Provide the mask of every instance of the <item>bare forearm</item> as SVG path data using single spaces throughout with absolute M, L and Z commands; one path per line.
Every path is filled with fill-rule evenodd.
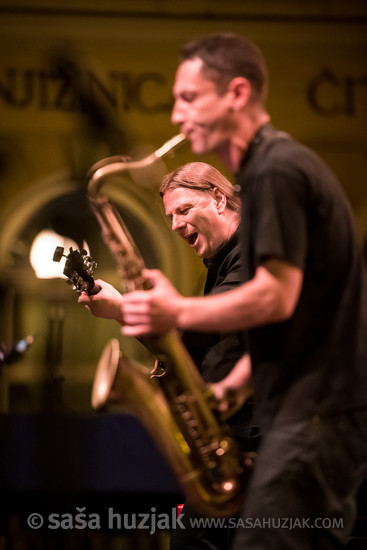
M 260 266 L 252 280 L 230 291 L 213 296 L 200 298 L 183 298 L 159 271 L 147 271 L 146 274 L 153 286 L 152 290 L 135 292 L 125 295 L 122 306 L 124 327 L 123 331 L 125 335 L 136 336 L 165 332 L 173 328 L 206 332 L 215 331 L 229 332 L 285 320 L 291 316 L 297 303 L 302 284 L 302 270 L 277 261 L 268 261 L 266 267 Z
M 226 377 L 223 379 L 221 383 L 224 384 L 227 389 L 229 388 L 234 390 L 239 391 L 243 388 L 243 393 L 248 393 L 248 394 L 252 391 L 251 384 L 251 376 L 252 372 L 250 354 L 244 354 L 238 361 Z
M 179 305 L 177 318 L 179 327 L 184 329 L 208 331 L 219 330 L 231 331 L 236 330 L 245 330 L 249 328 L 284 320 L 293 312 L 293 300 L 291 306 L 283 299 L 283 295 L 279 290 L 278 280 L 265 268 L 259 268 L 254 278 L 250 281 L 231 291 L 213 296 L 202 298 L 189 298 L 182 300 Z
M 211 388 L 216 398 L 219 412 L 223 415 L 223 418 L 227 419 L 239 409 L 252 394 L 253 390 L 251 380 L 251 360 L 249 354 L 245 354 L 235 365 L 228 375 L 224 379 L 219 382 L 212 384 Z

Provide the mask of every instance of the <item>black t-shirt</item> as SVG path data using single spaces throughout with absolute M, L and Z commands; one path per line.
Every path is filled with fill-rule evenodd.
M 183 340 L 187 347 L 204 380 L 209 383 L 217 382 L 225 377 L 231 370 L 235 364 L 246 351 L 244 336 L 242 332 L 226 333 L 228 332 L 202 333 L 186 331 L 183 336 Z M 216 294 L 230 290 L 241 284 L 242 280 L 241 254 L 239 242 L 239 231 L 237 230 L 227 242 L 217 252 L 212 258 L 203 261 L 208 269 L 204 291 L 205 295 Z M 252 422 L 253 410 L 253 405 L 250 401 L 227 422 L 232 426 L 244 426 Z
M 241 247 L 243 255 L 244 280 L 248 282 L 254 275 L 257 267 L 270 258 L 278 258 L 303 269 L 304 279 L 300 298 L 294 313 L 289 320 L 249 330 L 249 344 L 252 361 L 258 417 L 263 426 L 274 419 L 281 421 L 366 406 L 367 402 L 367 302 L 361 252 L 355 237 L 350 207 L 336 178 L 322 160 L 309 149 L 267 124 L 258 131 L 246 154 L 237 177 L 237 182 L 240 187 L 243 207 L 241 230 Z

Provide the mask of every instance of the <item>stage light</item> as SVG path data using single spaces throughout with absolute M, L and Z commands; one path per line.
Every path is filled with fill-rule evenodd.
M 50 230 L 43 230 L 37 235 L 32 244 L 30 252 L 30 262 L 34 270 L 37 277 L 41 279 L 64 278 L 63 272 L 65 263 L 65 258 L 63 258 L 58 262 L 53 262 L 53 257 L 56 247 L 59 246 L 63 247 L 67 252 L 71 246 L 74 249 L 79 248 L 73 240 L 60 235 Z

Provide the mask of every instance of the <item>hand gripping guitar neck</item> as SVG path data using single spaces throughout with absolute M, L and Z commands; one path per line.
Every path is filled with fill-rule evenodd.
M 63 256 L 66 258 L 63 274 L 67 277 L 67 283 L 71 285 L 73 290 L 79 295 L 84 291 L 90 294 L 96 294 L 100 291 L 100 287 L 95 284 L 93 276 L 94 271 L 98 264 L 91 258 L 85 250 L 77 250 L 69 249 L 69 254 L 65 256 L 63 247 L 57 246 L 53 256 L 53 261 L 60 262 Z

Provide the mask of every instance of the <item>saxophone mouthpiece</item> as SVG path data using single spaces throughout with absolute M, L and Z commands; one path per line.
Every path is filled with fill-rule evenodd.
M 179 133 L 181 134 L 176 135 L 166 142 L 155 152 L 155 156 L 158 158 L 164 157 L 166 155 L 177 148 L 181 145 L 186 141 L 186 137 L 183 133 Z

